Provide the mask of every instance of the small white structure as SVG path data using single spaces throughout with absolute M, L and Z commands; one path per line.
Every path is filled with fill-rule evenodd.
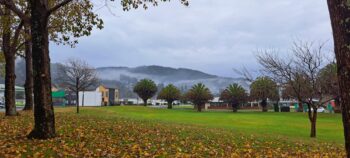
M 88 106 L 102 106 L 102 94 L 101 92 L 93 91 L 87 91 L 83 92 L 79 92 L 79 106 L 83 106 L 81 105 Z
M 215 97 L 211 100 L 209 101 L 211 102 L 220 103 L 224 103 L 222 102 L 224 101 L 220 100 L 220 97 Z
M 25 102 L 25 91 L 24 87 L 16 86 L 15 87 L 15 94 L 16 104 L 23 104 L 24 106 Z M 0 102 L 3 102 L 4 104 L 5 100 L 5 84 L 0 84 Z
M 150 100 L 151 104 L 155 106 L 166 105 L 167 105 L 167 102 L 165 100 L 157 99 L 158 100 L 152 99 L 154 100 Z

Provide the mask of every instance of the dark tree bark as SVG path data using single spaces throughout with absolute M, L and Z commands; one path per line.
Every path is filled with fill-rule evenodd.
M 75 90 L 76 94 L 76 99 L 77 103 L 76 101 L 76 109 L 77 107 L 76 111 L 77 109 L 77 114 L 79 114 L 79 86 L 78 88 L 79 84 L 79 78 L 76 78 L 76 92 Z M 83 100 L 82 101 L 83 103 Z
M 5 58 L 6 63 L 5 66 L 5 102 L 6 112 L 6 116 L 16 116 L 17 114 L 15 102 L 15 77 L 16 79 L 15 70 L 15 57 L 13 53 L 12 53 L 10 49 L 8 52 L 4 46 Z
M 315 138 L 316 136 L 316 128 L 317 112 L 317 108 L 314 107 L 313 109 L 311 104 L 306 105 L 308 106 L 308 114 L 309 120 L 311 124 L 311 126 L 310 137 Z
M 11 14 L 10 10 L 5 8 L 4 15 L 4 21 L 2 41 L 2 46 L 5 58 L 5 115 L 8 116 L 16 116 L 17 114 L 15 102 L 15 77 L 16 79 L 15 70 L 15 56 L 14 49 L 12 49 L 11 44 L 11 24 L 10 19 Z
M 145 106 L 147 106 L 147 100 L 149 99 L 143 99 L 144 105 Z
M 51 90 L 51 82 L 50 65 L 49 50 L 48 27 L 49 11 L 48 4 L 47 0 L 30 0 L 31 18 L 31 26 L 32 48 L 33 69 L 34 83 L 34 100 L 35 104 L 34 111 L 34 116 L 35 124 L 33 129 L 28 136 L 28 138 L 45 139 L 52 138 L 56 136 L 55 127 L 55 122 L 54 111 L 52 103 Z
M 239 103 L 236 101 L 234 101 L 231 103 L 233 112 L 237 112 L 238 110 Z
M 171 109 L 172 109 L 172 107 L 173 101 L 168 101 L 168 107 L 166 108 Z
M 267 103 L 267 99 L 263 99 L 261 102 L 262 110 L 262 112 L 268 112 Z
M 345 141 L 345 145 L 348 157 L 350 157 L 350 19 L 349 21 L 350 15 L 350 5 L 348 0 L 327 0 L 332 25 L 335 51 L 337 61 L 338 79 L 340 89 L 340 93 L 343 121 Z
M 201 105 L 197 105 L 197 109 L 199 113 L 200 112 L 202 111 L 202 105 L 200 104 Z
M 311 123 L 311 130 L 310 137 L 315 138 L 316 136 L 316 127 L 317 113 L 317 109 L 313 109 L 315 110 L 311 113 L 313 113 L 311 117 L 311 121 L 310 119 Z
M 237 112 L 238 110 L 237 106 L 239 105 L 233 104 L 232 105 L 233 112 Z
M 334 99 L 335 105 L 334 109 L 334 113 L 341 113 L 340 99 L 339 97 L 335 97 Z
M 298 103 L 299 107 L 298 105 L 298 112 L 303 112 L 304 111 L 303 108 L 303 104 L 300 100 Z
M 26 71 L 25 90 L 25 105 L 23 109 L 24 110 L 32 110 L 34 105 L 33 98 L 33 75 L 32 50 L 32 46 L 31 39 L 25 39 L 25 53 Z M 30 35 L 30 27 L 27 25 L 26 25 L 24 30 L 26 35 Z

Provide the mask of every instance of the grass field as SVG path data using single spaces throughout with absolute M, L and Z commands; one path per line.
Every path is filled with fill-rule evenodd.
M 306 114 L 300 113 L 266 113 L 246 111 L 235 113 L 227 111 L 211 111 L 199 113 L 189 108 L 176 108 L 172 110 L 146 107 L 120 106 L 116 107 L 90 108 L 82 108 L 80 114 L 75 114 L 75 108 L 56 108 L 56 128 L 58 137 L 48 140 L 29 140 L 25 137 L 33 127 L 33 116 L 31 112 L 21 112 L 20 117 L 3 117 L 3 113 L 0 113 L 0 157 L 130 157 L 236 157 L 344 157 L 341 116 L 337 114 L 320 114 L 318 121 L 318 138 L 314 139 L 308 137 L 309 133 L 309 124 Z
M 312 140 L 309 136 L 310 128 L 310 124 L 306 113 L 297 113 L 293 112 L 287 113 L 277 113 L 271 112 L 267 113 L 246 111 L 242 112 L 234 113 L 230 111 L 209 111 L 200 113 L 194 110 L 187 108 L 176 108 L 172 110 L 152 108 L 125 106 L 121 107 L 114 107 L 86 109 L 83 110 L 83 114 L 111 117 L 122 117 L 140 120 L 146 120 L 167 123 L 171 123 L 192 125 L 213 128 L 221 128 L 229 130 L 235 133 L 261 135 L 273 137 L 285 137 L 293 140 L 314 141 L 316 140 L 340 143 L 344 142 L 342 122 L 341 121 L 341 114 L 333 114 L 321 113 L 318 115 L 317 126 L 317 138 Z

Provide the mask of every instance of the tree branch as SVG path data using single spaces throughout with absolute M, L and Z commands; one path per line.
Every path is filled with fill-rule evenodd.
M 53 8 L 49 9 L 48 14 L 49 16 L 51 14 L 60 8 L 69 3 L 73 1 L 74 0 L 65 0 L 55 6 Z
M 4 5 L 6 7 L 12 11 L 16 14 L 17 14 L 19 18 L 20 18 L 26 23 L 30 23 L 30 17 L 29 17 L 23 12 L 14 4 L 13 0 L 0 0 L 0 4 Z
M 25 55 L 22 54 L 18 52 L 16 52 L 16 55 L 22 57 L 20 58 L 25 58 Z
M 21 42 L 23 43 L 19 44 L 15 50 L 17 53 L 21 48 L 23 45 L 24 47 L 25 42 Z
M 1 7 L 0 10 L 0 16 L 4 16 L 5 14 L 3 10 L 2 9 Z
M 22 19 L 19 25 L 18 25 L 15 31 L 14 40 L 11 47 L 15 49 L 17 48 L 18 39 L 20 34 L 20 32 L 22 29 L 24 22 Z

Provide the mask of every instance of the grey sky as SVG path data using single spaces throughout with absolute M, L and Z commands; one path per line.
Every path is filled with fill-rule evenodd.
M 177 0 L 167 3 L 162 3 L 157 7 L 151 7 L 145 11 L 141 9 L 127 12 L 123 12 L 117 2 L 111 5 L 111 13 L 105 8 L 98 11 L 105 23 L 105 28 L 101 30 L 95 30 L 91 36 L 82 38 L 78 46 L 74 49 L 64 46 L 51 45 L 51 61 L 56 62 L 61 62 L 71 57 L 82 58 L 95 67 L 108 66 L 128 66 L 133 67 L 143 65 L 157 65 L 175 67 L 183 67 L 195 69 L 217 75 L 233 77 L 236 75 L 231 69 L 245 66 L 251 69 L 258 69 L 253 52 L 258 49 L 269 48 L 288 49 L 292 40 L 296 38 L 305 40 L 322 41 L 331 40 L 332 36 L 326 0 L 207 0 L 190 0 L 190 7 L 183 7 Z M 96 1 L 97 6 L 102 5 Z

